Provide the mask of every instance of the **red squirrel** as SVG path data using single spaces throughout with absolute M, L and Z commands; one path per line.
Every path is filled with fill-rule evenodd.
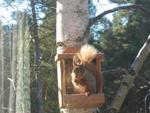
M 93 45 L 86 44 L 82 46 L 76 54 L 75 52 L 75 55 L 73 57 L 73 68 L 71 74 L 71 78 L 74 89 L 74 93 L 77 94 L 84 94 L 88 96 L 92 93 L 92 87 L 88 80 L 87 75 L 88 74 L 85 65 L 88 64 L 92 63 L 92 62 L 95 58 L 97 54 L 97 49 L 92 46 Z

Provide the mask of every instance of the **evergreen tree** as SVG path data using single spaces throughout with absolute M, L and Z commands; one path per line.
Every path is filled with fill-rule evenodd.
M 40 41 L 41 43 L 40 48 L 41 46 L 42 60 L 42 70 L 44 74 L 44 94 L 45 104 L 44 102 L 45 108 L 45 112 L 47 113 L 51 112 L 53 113 L 57 113 L 59 112 L 58 101 L 57 90 L 58 92 L 57 86 L 57 82 L 56 67 L 56 63 L 54 60 L 54 58 L 56 54 L 56 25 L 55 27 L 56 23 L 56 1 L 54 0 L 47 0 L 43 1 L 43 6 L 46 7 L 46 10 L 44 10 L 45 16 L 42 20 L 42 25 L 41 23 L 39 31 L 40 37 Z
M 100 36 L 97 41 L 92 39 L 92 42 L 105 54 L 104 67 L 103 71 L 104 70 L 117 68 L 119 67 L 128 69 L 135 57 L 139 50 L 142 46 L 146 39 L 149 34 L 150 30 L 149 26 L 150 22 L 149 16 L 146 15 L 142 12 L 138 10 L 131 10 L 133 11 L 126 10 L 122 10 L 124 11 L 119 11 L 114 13 L 113 16 L 114 18 L 112 22 L 108 21 L 103 21 L 104 19 L 99 20 L 100 25 L 103 26 L 108 26 L 106 27 L 102 27 L 103 29 L 100 28 L 97 32 L 98 33 L 99 31 Z M 124 103 L 120 112 L 121 113 L 143 112 L 144 108 L 144 97 L 148 91 L 148 82 L 150 79 L 147 75 L 148 75 L 150 62 L 149 61 L 150 57 L 148 57 L 139 75 L 135 81 L 134 83 L 135 85 L 136 86 L 132 87 Z M 110 102 L 113 97 L 114 93 L 115 95 L 115 90 L 117 90 L 120 83 L 122 79 L 122 77 L 118 76 L 120 77 L 114 79 L 111 81 L 105 81 L 105 93 L 108 99 L 107 104 Z M 149 1 L 145 0 L 140 1 L 140 0 L 131 1 L 123 0 L 113 0 L 111 1 L 121 5 L 123 4 L 124 5 L 130 2 L 135 4 L 140 5 L 149 10 L 150 6 Z M 147 87 L 143 88 L 143 86 L 144 85 Z

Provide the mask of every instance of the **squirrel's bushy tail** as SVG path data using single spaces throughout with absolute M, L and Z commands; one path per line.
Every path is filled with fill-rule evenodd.
M 97 49 L 93 46 L 88 44 L 86 44 L 82 46 L 79 53 L 80 53 L 82 62 L 86 63 L 90 63 L 96 56 L 97 52 L 98 53 Z

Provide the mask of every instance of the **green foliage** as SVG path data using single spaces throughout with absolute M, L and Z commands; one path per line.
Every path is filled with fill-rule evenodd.
M 45 0 L 44 5 L 44 6 L 48 9 L 44 11 L 46 16 L 44 17 L 43 22 L 39 27 L 40 41 L 41 45 L 40 45 L 42 56 L 42 68 L 44 80 L 44 89 L 45 109 L 45 113 L 57 113 L 59 112 L 57 90 L 57 80 L 56 67 L 56 63 L 54 60 L 54 58 L 56 54 L 56 35 L 56 30 L 55 26 L 56 22 L 56 13 L 54 8 L 56 7 L 56 1 L 54 0 Z
M 92 26 L 91 36 L 96 36 L 90 39 L 90 43 L 92 43 L 101 51 L 105 54 L 103 69 L 104 70 L 121 67 L 129 68 L 135 57 L 145 41 L 150 31 L 150 19 L 143 12 L 136 10 L 130 11 L 126 10 L 113 13 L 114 19 L 111 23 L 108 18 L 103 18 L 98 22 L 97 26 Z M 57 77 L 56 62 L 54 62 L 54 58 L 56 54 L 56 26 L 56 0 L 41 0 L 43 1 L 37 0 L 37 13 L 44 13 L 45 17 L 41 19 L 39 15 L 38 18 L 42 23 L 38 25 L 39 29 L 40 44 L 41 52 L 42 70 L 44 87 L 43 92 L 44 90 L 44 99 L 45 113 L 59 113 L 58 101 L 57 90 L 58 92 L 57 85 Z M 142 97 L 142 100 L 147 91 L 147 87 L 141 90 L 141 85 L 138 85 L 138 81 L 134 87 L 129 94 L 122 108 L 122 113 L 126 113 L 126 108 L 128 113 L 136 112 L 138 106 L 134 107 L 135 104 L 138 103 L 138 98 L 140 102 Z M 116 92 L 117 88 L 118 88 L 122 78 L 118 78 L 113 81 L 105 81 L 105 92 L 107 97 L 109 97 L 107 101 L 108 103 L 112 99 Z M 34 97 L 33 93 L 35 89 L 35 73 L 34 48 L 34 43 L 31 43 L 30 54 L 31 68 L 31 94 L 33 98 Z M 119 4 L 132 3 L 139 4 L 150 10 L 150 2 L 147 0 L 111 0 L 111 1 Z M 148 80 L 150 80 L 149 76 L 145 76 L 150 74 L 150 72 L 148 71 L 150 63 L 150 56 L 145 63 L 140 73 L 144 77 Z M 96 7 L 92 6 L 92 0 L 90 2 L 89 10 L 93 16 L 96 11 Z M 32 108 L 36 103 L 32 97 Z M 10 4 L 15 1 L 5 0 Z M 134 91 L 137 94 L 133 94 Z M 140 100 L 139 98 L 140 95 Z
M 100 33 L 100 37 L 98 39 L 97 44 L 98 42 L 101 49 L 105 54 L 106 59 L 108 59 L 105 62 L 105 68 L 108 69 L 108 68 L 123 67 L 128 68 L 133 61 L 138 51 L 145 41 L 149 33 L 149 27 L 148 27 L 150 23 L 148 22 L 150 21 L 143 13 L 135 11 L 136 12 L 126 11 L 122 11 L 114 14 L 114 19 L 112 23 L 105 21 L 101 21 L 102 19 L 100 20 L 101 24 L 100 25 L 106 26 L 108 27 L 103 27 L 103 29 L 99 29 L 102 31 L 97 31 L 98 34 L 98 32 Z
M 44 112 L 47 113 L 58 113 L 59 111 L 58 103 L 57 88 L 57 84 L 56 63 L 54 60 L 54 58 L 56 54 L 56 41 L 55 39 L 56 35 L 56 30 L 55 26 L 56 22 L 56 10 L 55 12 L 56 6 L 56 1 L 54 0 L 44 0 L 42 1 L 37 1 L 36 8 L 37 13 L 44 13 L 45 17 L 44 18 L 42 18 L 39 15 L 37 20 L 40 21 L 37 23 L 42 23 L 38 25 L 39 31 L 38 30 L 40 41 L 41 59 L 41 63 L 43 80 L 43 86 L 44 84 L 43 90 L 44 108 Z M 35 84 L 36 75 L 35 77 L 36 70 L 35 70 L 34 51 L 34 38 L 33 41 L 31 44 L 31 50 L 30 48 L 31 55 L 30 55 L 32 67 L 31 65 L 31 88 L 32 102 L 31 109 L 32 107 L 32 112 L 34 113 L 35 109 L 35 103 L 36 105 L 35 98 L 36 100 L 34 93 L 35 95 L 36 82 Z
M 108 21 L 103 21 L 106 20 L 105 18 L 100 20 L 98 25 L 104 26 L 108 26 L 106 27 L 102 27 L 102 29 L 96 30 L 98 31 L 95 33 L 99 33 L 99 38 L 95 40 L 96 39 L 92 39 L 91 42 L 95 44 L 95 46 L 103 52 L 105 57 L 103 65 L 103 70 L 104 70 L 121 67 L 128 69 L 129 67 L 132 63 L 138 52 L 146 40 L 150 32 L 150 21 L 149 17 L 142 12 L 138 10 L 131 10 L 133 11 L 123 10 L 125 11 L 121 11 L 115 12 L 113 16 L 114 18 L 112 22 Z M 149 70 L 150 60 L 150 55 L 145 62 L 143 67 L 139 74 L 144 80 L 145 82 L 141 82 L 138 77 L 136 81 L 135 80 L 135 85 L 130 91 L 120 111 L 120 113 L 128 113 L 139 112 L 140 109 L 144 111 L 144 100 L 143 102 L 144 97 L 148 91 L 148 87 L 146 84 L 146 81 L 150 81 L 150 77 L 146 76 L 150 74 Z M 116 92 L 114 92 L 118 89 L 119 83 L 121 80 L 119 82 L 117 78 L 117 80 L 111 81 L 105 81 L 105 93 L 108 99 L 106 104 L 108 104 L 113 97 Z M 131 1 L 133 0 L 127 1 L 129 0 L 110 0 L 112 1 L 119 4 L 131 3 L 135 3 L 139 5 L 141 5 L 145 8 L 150 9 L 150 5 L 149 1 L 145 0 L 139 0 Z M 147 87 L 143 88 L 141 88 L 145 85 Z

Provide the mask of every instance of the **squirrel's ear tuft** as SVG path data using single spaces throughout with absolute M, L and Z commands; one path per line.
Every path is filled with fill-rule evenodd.
M 79 66 L 83 64 L 81 57 L 79 53 L 75 53 L 77 54 L 73 57 L 73 66 Z

